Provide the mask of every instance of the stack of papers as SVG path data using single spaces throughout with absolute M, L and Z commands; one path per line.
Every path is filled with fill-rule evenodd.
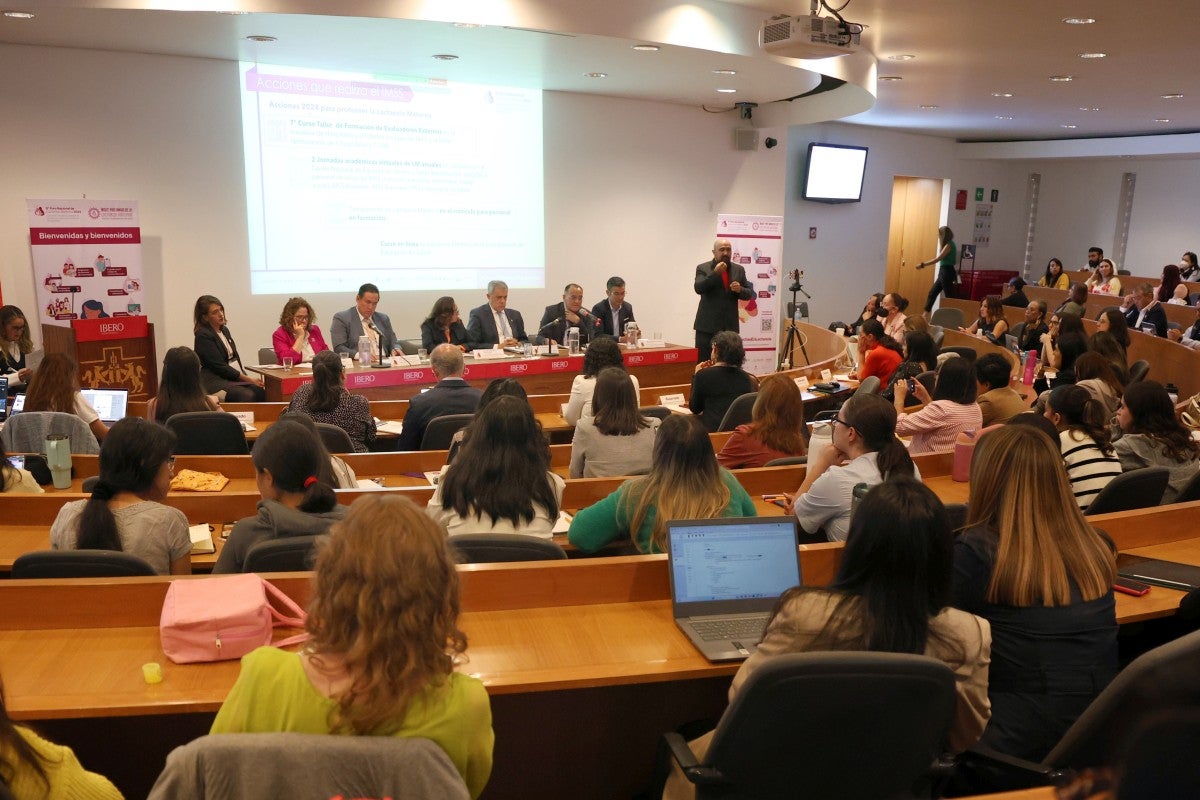
M 211 532 L 207 523 L 202 523 L 189 526 L 189 534 L 192 544 L 191 553 L 196 554 L 210 554 L 215 552 L 215 547 L 212 538 Z

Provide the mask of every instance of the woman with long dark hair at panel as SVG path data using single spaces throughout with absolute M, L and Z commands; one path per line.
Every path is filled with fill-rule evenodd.
M 28 381 L 32 371 L 26 364 L 26 356 L 34 350 L 29 323 L 21 309 L 13 305 L 3 305 L 0 309 L 0 356 L 3 360 L 0 364 L 0 374 L 9 376 L 9 393 L 12 394 Z
M 755 504 L 732 474 L 719 466 L 706 430 L 694 416 L 672 415 L 662 422 L 656 437 L 651 468 L 646 476 L 627 481 L 607 497 L 575 514 L 568 532 L 570 543 L 586 552 L 594 552 L 619 539 L 629 539 L 639 553 L 665 553 L 666 522 L 675 519 L 707 519 L 738 516 L 756 516 Z
M 146 419 L 163 423 L 171 416 L 178 413 L 210 411 L 221 411 L 220 406 L 215 395 L 206 394 L 201 385 L 201 369 L 199 359 L 191 348 L 181 346 L 169 349 L 164 357 L 158 395 L 147 403 Z
M 60 510 L 49 531 L 53 549 L 94 549 L 123 551 L 143 559 L 159 574 L 191 574 L 191 544 L 186 517 L 179 510 L 163 504 L 169 491 L 173 470 L 175 435 L 163 426 L 137 417 L 127 417 L 114 424 L 100 449 L 99 460 L 99 478 L 89 499 L 67 502 Z
M 1124 471 L 1151 466 L 1166 467 L 1170 472 L 1170 478 L 1161 503 L 1171 503 L 1186 483 L 1200 471 L 1200 443 L 1192 438 L 1190 431 L 1179 422 L 1169 395 L 1163 385 L 1150 379 L 1127 385 L 1115 418 L 1122 434 L 1113 444 Z
M 1050 392 L 1046 404 L 1045 417 L 1053 423 L 1058 431 L 1063 460 L 1075 499 L 1081 510 L 1085 510 L 1105 486 L 1122 472 L 1121 463 L 1116 457 L 1109 435 L 1106 408 L 1084 387 L 1076 384 L 1059 386 Z
M 1007 754 L 1033 760 L 1041 759 L 1117 672 L 1117 627 L 1112 586 L 1116 573 L 1113 545 L 1087 522 L 1075 501 L 1058 446 L 1042 432 L 1028 425 L 1005 425 L 981 437 L 975 447 L 970 472 L 970 497 L 965 528 L 954 545 L 954 605 L 989 620 L 993 636 L 989 682 L 992 716 L 981 741 L 984 745 Z
M 575 425 L 580 419 L 592 417 L 591 397 L 594 391 L 596 378 L 601 370 L 607 367 L 625 368 L 622 352 L 617 339 L 601 335 L 590 343 L 584 355 L 582 373 L 573 379 L 564 417 L 568 424 Z M 640 392 L 640 386 L 637 376 L 630 374 L 636 392 Z
M 957 282 L 957 245 L 954 240 L 954 233 L 947 225 L 938 228 L 939 249 L 937 255 L 932 259 L 919 263 L 916 268 L 920 269 L 936 263 L 938 267 L 938 273 L 927 297 L 924 311 L 927 316 L 932 312 L 934 304 L 940 294 L 944 293 L 947 298 L 954 298 L 954 288 Z
M 1175 296 L 1175 290 L 1181 283 L 1181 272 L 1179 266 L 1175 264 L 1168 264 L 1163 267 L 1160 283 L 1155 293 L 1155 299 L 1162 303 L 1169 303 Z
M 1044 276 L 1038 280 L 1037 286 L 1065 290 L 1070 287 L 1070 278 L 1063 269 L 1063 265 L 1060 259 L 1054 258 L 1050 258 L 1047 263 Z
M 925 406 L 914 413 L 903 412 L 908 390 L 906 384 L 897 383 L 895 387 L 894 404 L 897 412 L 896 433 L 901 436 L 912 435 L 909 452 L 915 454 L 952 449 L 959 434 L 982 429 L 982 411 L 976 401 L 978 386 L 973 365 L 965 358 L 950 358 L 939 367 L 932 396 L 920 382 L 913 381 L 913 393 Z
M 215 394 L 221 402 L 261 402 L 266 398 L 261 379 L 246 374 L 232 336 L 227 326 L 223 304 L 215 296 L 205 295 L 197 299 L 194 309 L 194 350 L 201 363 L 203 388 L 208 393 Z
M 795 382 L 786 376 L 771 376 L 762 381 L 752 412 L 752 422 L 740 425 L 734 430 L 717 456 L 720 465 L 728 469 L 759 467 L 774 459 L 807 455 L 807 448 L 803 433 L 804 427 L 802 394 Z
M 828 587 L 795 587 L 781 595 L 757 650 L 741 665 L 728 693 L 731 703 L 752 673 L 779 655 L 818 651 L 867 651 L 924 655 L 940 660 L 954 672 L 957 704 L 947 743 L 952 751 L 962 751 L 977 742 L 989 719 L 988 666 L 992 635 L 987 620 L 952 607 L 952 553 L 954 536 L 942 504 L 929 488 L 909 478 L 901 478 L 873 487 L 860 502 L 835 579 Z M 676 766 L 663 796 L 672 799 L 694 797 L 694 790 Z M 712 741 L 709 733 L 690 744 L 702 759 Z
M 634 475 L 646 473 L 650 469 L 654 440 L 661 420 L 642 416 L 639 412 L 637 396 L 629 375 L 621 368 L 607 367 L 597 377 L 592 401 L 594 416 L 590 419 L 581 419 L 574 429 L 571 450 L 570 473 L 571 478 Z
M 802 530 L 812 536 L 823 530 L 829 541 L 845 541 L 849 531 L 854 487 L 861 483 L 874 486 L 888 480 L 905 477 L 920 479 L 920 475 L 905 446 L 896 437 L 896 410 L 880 396 L 856 393 L 842 407 L 832 422 L 832 445 L 810 453 L 805 478 L 794 495 L 787 495 L 786 512 L 796 516 Z
M 535 417 L 527 401 L 511 396 L 499 396 L 481 409 L 466 430 L 462 446 L 452 463 L 443 468 L 426 510 L 428 515 L 443 526 L 450 535 L 476 533 L 517 533 L 550 538 L 558 518 L 565 481 L 551 470 L 549 445 L 540 423 Z
M 67 354 L 54 353 L 46 355 L 30 378 L 23 411 L 61 412 L 76 415 L 86 423 L 98 442 L 102 444 L 109 430 L 96 411 L 83 396 L 80 390 L 77 364 Z
M 281 313 L 279 326 L 272 336 L 272 344 L 278 363 L 283 364 L 285 358 L 291 358 L 294 364 L 312 361 L 316 354 L 330 349 L 317 325 L 315 312 L 310 304 L 303 297 L 292 297 L 286 303 Z
M 467 636 L 459 629 L 460 593 L 454 555 L 444 531 L 407 498 L 377 493 L 358 498 L 344 518 L 332 526 L 327 540 L 318 550 L 306 624 L 308 643 L 299 653 L 264 645 L 242 658 L 240 674 L 212 723 L 211 733 L 285 732 L 358 736 L 416 737 L 429 739 L 445 751 L 474 798 L 481 794 L 491 773 L 494 739 L 488 694 L 480 681 L 459 668 L 466 662 Z
M 368 452 L 370 445 L 377 438 L 377 429 L 367 398 L 350 393 L 344 386 L 344 371 L 340 357 L 332 349 L 316 354 L 313 360 L 313 381 L 300 386 L 292 396 L 287 410 L 304 412 L 317 422 L 335 425 L 345 431 L 350 439 L 354 452 Z
M 693 377 L 688 406 L 710 433 L 716 431 L 729 407 L 737 397 L 757 390 L 759 383 L 756 377 L 743 370 L 746 354 L 740 335 L 731 331 L 721 331 L 712 337 L 711 360 L 707 366 L 700 365 Z
M 444 296 L 436 300 L 429 315 L 421 324 L 422 347 L 429 353 L 439 344 L 448 343 L 456 346 L 465 353 L 473 349 L 474 344 L 465 326 L 460 319 L 458 307 L 454 297 Z
M 257 440 L 251 454 L 260 496 L 256 516 L 242 519 L 235 524 L 213 569 L 214 573 L 242 572 L 247 552 L 258 542 L 284 537 L 324 534 L 332 524 L 345 516 L 347 507 L 339 505 L 332 487 L 320 479 L 329 459 L 314 435 L 295 421 L 282 421 L 269 426 Z

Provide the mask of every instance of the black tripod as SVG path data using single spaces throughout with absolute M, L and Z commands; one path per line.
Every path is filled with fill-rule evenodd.
M 785 369 L 784 364 L 791 366 L 797 343 L 805 361 L 806 367 L 810 362 L 803 337 L 795 325 L 796 311 L 798 307 L 797 299 L 797 293 L 803 294 L 807 300 L 812 300 L 811 296 L 805 291 L 800 282 L 803 272 L 797 269 L 790 272 L 789 276 L 793 282 L 788 288 L 792 295 L 791 306 L 793 313 L 787 339 L 780 361 L 779 369 Z

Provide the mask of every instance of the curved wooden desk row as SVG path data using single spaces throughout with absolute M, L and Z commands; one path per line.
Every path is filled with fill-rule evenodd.
M 1041 300 L 1047 303 L 1048 312 L 1052 312 L 1068 299 L 1068 292 L 1064 290 L 1049 289 L 1044 287 L 1027 287 L 1025 293 L 1030 300 Z M 1120 306 L 1124 300 L 1123 296 L 1102 295 L 1089 293 L 1085 306 L 1087 318 L 1094 320 L 1103 309 L 1112 306 Z M 1163 302 L 1162 306 L 1169 321 L 1178 323 L 1186 328 L 1196 321 L 1197 309 L 1193 307 Z M 977 314 L 979 306 L 975 303 L 971 318 L 973 320 Z

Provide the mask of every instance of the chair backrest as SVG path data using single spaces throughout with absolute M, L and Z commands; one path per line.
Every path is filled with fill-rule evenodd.
M 880 378 L 876 375 L 871 375 L 861 381 L 857 391 L 866 394 L 877 394 L 880 389 Z
M 1079 768 L 1111 764 L 1140 720 L 1148 718 L 1156 711 L 1200 707 L 1200 632 L 1192 632 L 1140 656 L 1122 670 L 1077 719 L 1042 762 L 1047 766 Z
M 978 355 L 977 351 L 973 348 L 964 346 L 948 346 L 941 348 L 941 353 L 954 353 L 972 363 L 977 359 Z
M 448 450 L 455 433 L 469 425 L 474 418 L 474 414 L 465 413 L 438 416 L 430 420 L 423 435 L 420 447 L 421 450 Z
M 1179 503 L 1200 500 L 1200 471 L 1195 476 L 1186 483 L 1177 495 L 1174 502 Z
M 1146 467 L 1125 472 L 1114 478 L 1099 492 L 1085 511 L 1085 515 L 1092 515 L 1145 508 L 1158 505 L 1169 482 L 1170 472 L 1166 467 Z
M 400 339 L 397 343 L 404 355 L 417 355 L 421 345 L 421 342 L 408 339 Z
M 1143 359 L 1139 359 L 1132 364 L 1129 369 L 1129 382 L 1132 383 L 1140 382 L 1146 378 L 1150 370 L 1150 366 L 1149 362 Z
M 551 540 L 535 536 L 520 534 L 463 534 L 450 537 L 450 541 L 458 553 L 461 563 L 491 563 L 525 561 L 564 560 L 568 557 L 563 548 Z
M 7 452 L 22 452 L 41 453 L 45 451 L 45 440 L 48 435 L 67 435 L 70 440 L 72 454 L 99 454 L 99 444 L 88 426 L 80 417 L 70 413 L 25 411 L 11 416 L 0 432 L 0 438 Z
M 247 551 L 243 564 L 242 572 L 292 572 L 307 571 L 312 569 L 318 535 L 305 535 L 303 536 L 287 536 L 261 541 L 255 544 Z
M 40 578 L 65 578 L 151 576 L 156 574 L 151 565 L 139 557 L 128 553 L 118 551 L 86 549 L 82 550 L 56 550 L 36 551 L 23 554 L 13 561 L 11 577 L 15 579 Z
M 278 363 L 278 357 L 273 347 L 260 347 L 258 350 L 258 363 L 261 365 L 272 365 Z
M 935 387 L 936 379 L 936 371 L 928 370 L 918 374 L 915 379 L 916 381 L 920 382 L 930 395 L 932 396 Z
M 174 432 L 178 438 L 175 453 L 190 455 L 245 455 L 250 451 L 240 421 L 232 414 L 224 412 L 205 411 L 174 414 L 167 419 L 166 426 Z
M 1173 321 L 1168 321 L 1167 326 L 1169 330 L 1183 331 L 1183 327 L 1180 323 Z
M 964 325 L 964 314 L 959 308 L 939 307 L 932 315 L 930 319 L 931 324 L 938 325 L 955 330 Z
M 1019 341 L 1027 324 L 1023 321 L 1015 324 L 1009 329 L 1008 333 L 1014 336 Z
M 327 423 L 316 423 L 317 431 L 326 449 L 332 454 L 342 454 L 355 452 L 351 441 L 347 432 L 339 426 Z
M 666 406 L 657 405 L 655 406 L 640 407 L 638 410 L 642 416 L 653 417 L 663 420 L 667 419 L 672 412 Z
M 787 310 L 787 318 L 794 320 L 796 309 L 799 308 L 801 319 L 809 319 L 809 306 L 807 302 L 803 301 L 793 304 L 793 301 L 788 301 L 786 306 Z
M 936 348 L 940 349 L 944 341 L 945 329 L 942 325 L 930 325 L 928 331 L 933 341 Z
M 863 652 L 785 654 L 767 660 L 753 672 L 719 721 L 703 765 L 716 771 L 727 783 L 711 794 L 698 785 L 696 798 L 795 798 L 799 786 L 807 798 L 892 797 L 908 792 L 941 753 L 956 707 L 954 673 L 942 662 L 925 656 Z
M 388 797 L 397 800 L 468 800 L 471 795 L 446 752 L 427 738 L 380 736 L 337 736 L 297 733 L 234 733 L 203 736 L 173 751 L 148 797 L 152 800 L 172 800 L 185 797 L 194 800 L 232 800 L 250 797 L 299 797 L 297 787 L 304 786 L 304 797 Z
M 717 429 L 717 432 L 731 431 L 740 425 L 751 423 L 753 406 L 757 398 L 757 392 L 749 392 L 736 397 L 727 409 L 725 414 Z

